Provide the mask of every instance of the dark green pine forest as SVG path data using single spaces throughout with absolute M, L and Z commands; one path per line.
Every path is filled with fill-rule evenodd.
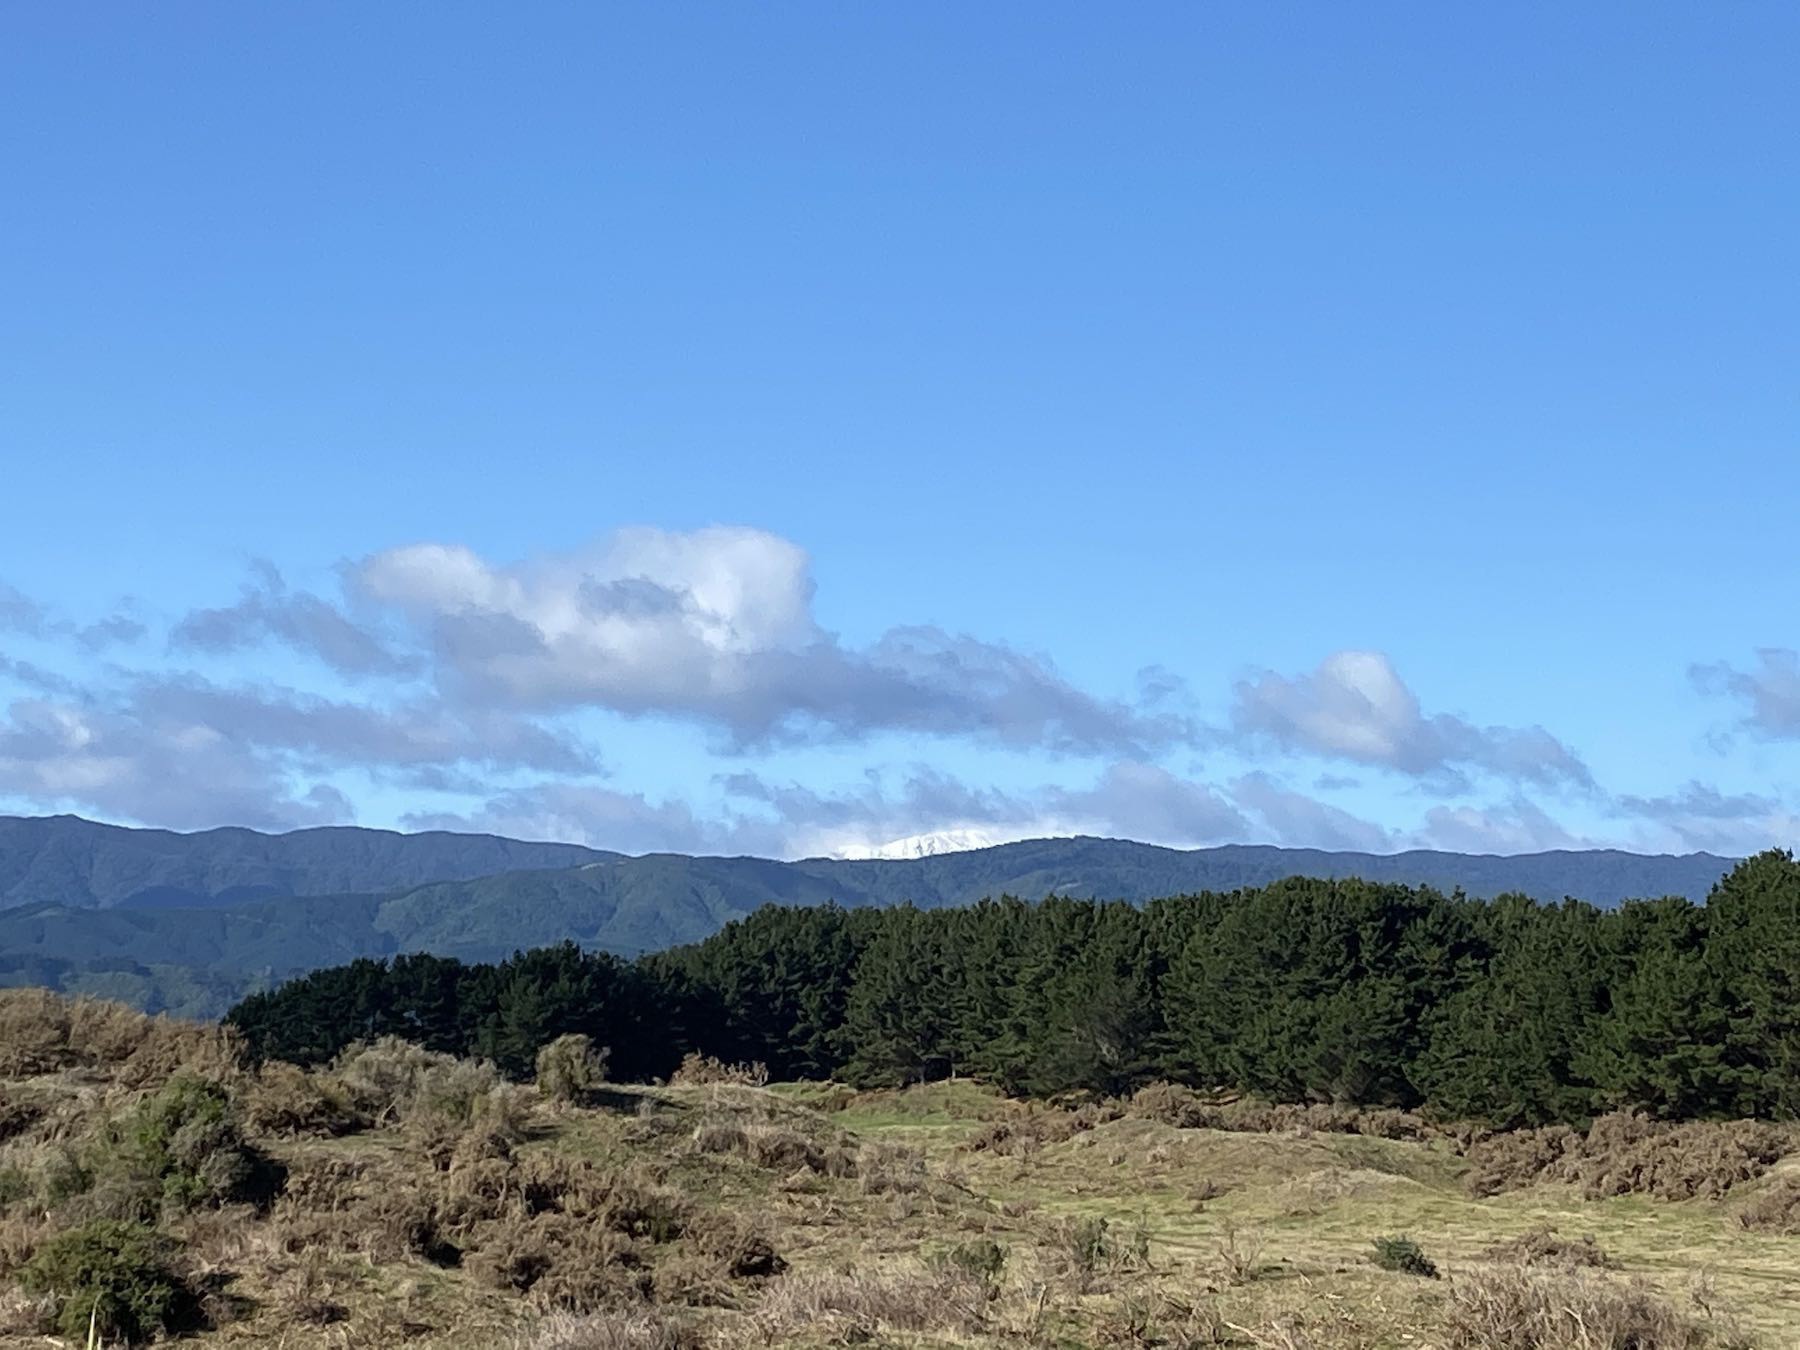
M 537 1049 L 561 1033 L 580 1032 L 611 1048 L 611 1073 L 623 1081 L 667 1076 L 688 1052 L 766 1064 L 774 1078 L 835 1079 L 870 1087 L 972 1075 L 1019 1095 L 1118 1094 L 1158 1079 L 1279 1099 L 1399 1107 L 1505 1127 L 1581 1121 L 1608 1110 L 1634 1107 L 1668 1119 L 1800 1114 L 1800 863 L 1778 851 L 1739 863 L 1700 905 L 1683 898 L 1631 900 L 1616 908 L 1506 896 L 1484 901 L 1401 884 L 1295 878 L 1258 887 L 1128 904 L 1054 898 L 1034 904 L 1008 898 L 940 909 L 766 906 L 702 941 L 629 961 L 567 943 L 484 964 L 424 955 L 350 961 L 242 1000 L 228 1016 L 258 1055 L 317 1064 L 358 1040 L 394 1034 L 446 1052 L 489 1058 L 514 1077 L 529 1076 Z

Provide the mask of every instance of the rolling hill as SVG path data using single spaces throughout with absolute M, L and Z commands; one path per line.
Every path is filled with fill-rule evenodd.
M 411 834 L 352 827 L 325 827 L 272 835 L 234 827 L 191 833 L 117 827 L 66 815 L 50 817 L 0 817 L 0 907 L 52 902 L 77 908 L 200 906 L 237 903 L 258 898 L 399 889 L 442 880 L 457 880 L 538 867 L 563 867 L 619 856 L 569 844 L 524 842 L 497 836 L 432 832 Z
M 1423 884 L 1483 897 L 1518 891 L 1551 902 L 1571 895 L 1607 906 L 1632 896 L 1703 896 L 1733 860 L 1706 854 L 1649 856 L 1610 851 L 1556 852 L 1503 857 L 1430 852 L 1378 855 L 1240 845 L 1186 851 L 1106 838 L 1045 839 L 904 859 L 778 861 L 758 858 L 654 854 L 632 857 L 571 846 L 452 834 L 408 835 L 343 827 L 270 836 L 239 829 L 182 834 L 124 829 L 61 818 L 0 821 L 0 983 L 39 983 L 193 1013 L 217 1013 L 239 993 L 298 972 L 359 957 L 423 950 L 479 961 L 566 939 L 627 955 L 696 940 L 765 904 L 954 905 L 1003 894 L 1037 898 L 1051 893 L 1135 900 L 1206 890 L 1228 891 L 1298 874 Z

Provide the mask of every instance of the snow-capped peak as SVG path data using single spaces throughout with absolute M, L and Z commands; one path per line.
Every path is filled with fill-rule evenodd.
M 1006 841 L 979 829 L 952 829 L 911 836 L 876 845 L 852 845 L 839 850 L 837 856 L 844 859 L 913 859 L 974 850 L 992 847 Z

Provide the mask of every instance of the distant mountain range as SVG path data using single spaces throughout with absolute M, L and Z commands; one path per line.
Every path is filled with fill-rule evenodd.
M 1707 854 L 1645 856 L 1615 851 L 1562 851 L 1504 857 L 1423 851 L 1383 855 L 1245 846 L 1184 850 L 1092 837 L 1044 839 L 954 851 L 943 835 L 902 842 L 900 858 L 780 860 L 659 854 L 630 856 L 569 845 L 446 833 L 405 834 L 347 827 L 268 835 L 236 828 L 189 834 L 121 828 L 65 817 L 0 819 L 0 984 L 42 984 L 201 1015 L 216 1014 L 245 991 L 305 970 L 362 956 L 424 950 L 479 961 L 566 939 L 628 955 L 699 939 L 766 903 L 953 906 L 1004 893 L 1034 899 L 1053 894 L 1140 900 L 1205 890 L 1227 891 L 1299 875 L 1424 884 L 1481 897 L 1517 892 L 1552 902 L 1569 895 L 1607 906 L 1629 897 L 1675 895 L 1701 900 L 1734 860 Z

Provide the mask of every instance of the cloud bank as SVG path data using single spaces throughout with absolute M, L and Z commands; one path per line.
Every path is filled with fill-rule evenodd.
M 829 852 L 926 832 L 972 828 L 999 837 L 1093 832 L 1186 846 L 1248 840 L 1376 852 L 1416 846 L 1506 852 L 1589 845 L 1593 835 L 1561 824 L 1543 802 L 1576 803 L 1638 843 L 1741 852 L 1795 833 L 1796 820 L 1777 797 L 1690 784 L 1662 795 L 1610 796 L 1570 744 L 1539 725 L 1499 725 L 1427 706 L 1384 652 L 1347 648 L 1298 673 L 1257 669 L 1211 699 L 1162 666 L 1145 663 L 1127 694 L 1084 689 L 1046 655 L 927 623 L 896 623 L 866 643 L 849 643 L 819 622 L 811 560 L 801 546 L 761 529 L 722 525 L 691 531 L 623 529 L 576 551 L 502 562 L 450 541 L 408 544 L 341 564 L 335 594 L 292 587 L 273 563 L 255 564 L 233 600 L 186 609 L 153 633 L 136 604 L 83 624 L 0 582 L 0 797 L 38 809 L 76 809 L 134 822 L 189 828 L 231 823 L 276 828 L 355 819 L 368 790 L 382 791 L 407 823 L 579 840 L 605 848 L 782 854 Z M 1693 684 L 1738 708 L 1738 730 L 1762 740 L 1800 739 L 1800 655 L 1770 647 L 1747 670 L 1725 663 L 1693 667 Z M 631 721 L 702 729 L 712 771 L 690 794 L 658 799 L 634 786 L 633 764 L 608 761 L 606 739 Z M 786 756 L 847 750 L 867 756 L 862 781 L 822 788 L 778 767 Z M 939 750 L 964 773 L 991 760 L 1011 787 L 977 786 L 932 763 Z M 1383 785 L 1420 805 L 1410 823 L 1366 804 Z

